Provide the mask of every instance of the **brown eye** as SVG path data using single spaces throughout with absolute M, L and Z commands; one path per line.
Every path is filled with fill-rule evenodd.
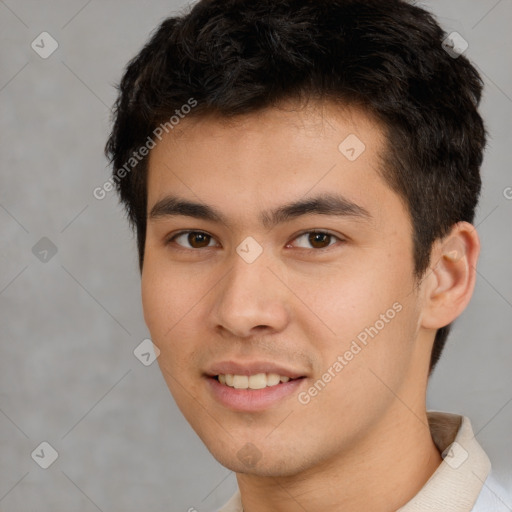
M 323 248 L 329 246 L 330 238 L 331 240 L 332 236 L 326 233 L 314 233 L 314 232 L 309 234 L 308 240 L 311 245 L 316 248 Z
M 325 249 L 334 244 L 336 240 L 343 241 L 343 240 L 336 236 L 327 232 L 319 231 L 310 231 L 302 234 L 295 238 L 295 241 L 302 241 L 302 246 L 299 242 L 298 247 L 302 249 L 304 248 L 307 249 Z
M 192 232 L 188 234 L 187 240 L 192 247 L 196 248 L 207 247 L 211 239 L 209 235 L 199 232 Z
M 168 242 L 176 242 L 180 246 L 184 248 L 191 249 L 199 249 L 209 247 L 212 240 L 212 236 L 206 233 L 197 231 L 184 231 L 172 237 Z

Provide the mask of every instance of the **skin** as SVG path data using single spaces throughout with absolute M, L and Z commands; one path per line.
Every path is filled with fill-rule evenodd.
M 148 210 L 167 194 L 216 207 L 227 219 L 226 224 L 174 215 L 148 219 L 142 283 L 143 314 L 155 345 L 160 349 L 159 366 L 177 405 L 214 457 L 224 466 L 236 472 L 245 512 L 284 512 L 300 510 L 395 511 L 416 495 L 442 461 L 428 429 L 425 400 L 430 355 L 436 329 L 451 322 L 465 308 L 472 294 L 479 247 L 478 237 L 472 225 L 459 222 L 447 237 L 434 243 L 430 268 L 421 281 L 414 277 L 412 226 L 406 205 L 378 174 L 386 141 L 381 126 L 359 110 L 315 102 L 302 109 L 289 104 L 228 120 L 213 116 L 184 120 L 151 151 L 148 170 Z M 204 373 L 212 362 L 257 360 L 276 362 L 307 374 L 298 391 L 268 409 L 256 412 L 240 412 L 221 405 L 211 394 Z M 335 191 L 367 210 L 372 217 L 305 215 L 267 229 L 259 223 L 259 213 L 293 201 Z M 306 406 L 297 401 L 297 392 L 308 390 L 347 349 L 360 332 L 374 323 L 397 301 L 403 308 Z M 250 265 L 237 254 L 236 247 L 249 235 L 263 247 L 263 253 Z M 337 148 L 349 134 L 355 134 L 367 147 L 357 159 L 351 162 Z M 197 230 L 211 235 L 204 245 L 184 236 L 165 244 L 179 230 Z M 248 466 L 236 453 L 249 442 L 261 457 L 255 466 Z M 314 246 L 303 233 L 320 229 L 336 235 Z

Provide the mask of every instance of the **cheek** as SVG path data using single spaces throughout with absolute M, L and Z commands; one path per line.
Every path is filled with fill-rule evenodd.
M 141 288 L 143 311 L 145 322 L 150 332 L 152 341 L 160 350 L 158 362 L 172 392 L 180 392 L 180 387 L 169 375 L 173 376 L 181 381 L 181 376 L 191 370 L 198 346 L 205 337 L 197 337 L 197 329 L 201 322 L 198 317 L 202 312 L 200 300 L 204 299 L 211 284 L 196 273 L 192 275 L 183 271 L 179 265 L 173 265 L 156 255 L 150 255 L 144 265 L 141 281 Z
M 146 324 L 152 335 L 155 344 L 160 345 L 172 334 L 171 328 L 186 314 L 187 306 L 190 302 L 190 280 L 187 280 L 179 273 L 149 254 L 144 264 L 141 280 L 141 288 L 143 312 Z
M 141 288 L 143 312 L 146 325 L 150 331 L 153 338 L 159 338 L 157 334 L 161 330 L 161 326 L 164 316 L 164 312 L 167 308 L 167 302 L 169 299 L 166 292 L 166 288 L 165 284 L 157 279 L 156 273 L 151 266 L 150 262 L 145 261 L 141 281 Z M 152 340 L 156 343 L 155 339 Z
M 149 257 L 145 263 L 141 280 L 142 303 L 145 322 L 150 332 L 153 343 L 159 348 L 160 352 L 157 362 L 169 389 L 182 413 L 189 418 L 190 394 L 195 394 L 194 384 L 188 377 L 193 346 L 190 339 L 187 339 L 187 322 L 192 321 L 191 311 L 190 281 L 175 271 L 171 271 L 163 265 L 157 265 L 154 258 Z
M 316 313 L 338 337 L 345 338 L 353 335 L 379 319 L 379 315 L 384 313 L 409 292 L 408 281 L 404 274 L 392 273 L 384 266 L 362 262 L 329 268 L 311 278 L 303 279 L 297 276 L 297 290 L 300 295 L 310 307 L 307 317 L 311 319 L 312 313 Z
M 347 354 L 351 359 L 350 366 L 371 365 L 388 373 L 405 365 L 410 356 L 417 333 L 419 314 L 417 296 L 412 292 L 414 284 L 411 267 L 402 261 L 402 265 L 394 265 L 395 257 L 391 253 L 380 256 L 373 261 L 353 259 L 350 264 L 331 268 L 315 278 L 302 281 L 300 295 L 306 297 L 311 310 L 298 321 L 303 323 L 303 328 L 311 328 L 315 320 L 316 335 L 311 338 L 320 354 L 324 366 L 328 367 L 341 355 L 350 350 L 358 354 Z M 317 314 L 322 323 L 315 319 L 311 311 Z

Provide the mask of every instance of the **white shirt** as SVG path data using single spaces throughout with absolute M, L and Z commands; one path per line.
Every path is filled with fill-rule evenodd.
M 486 453 L 475 438 L 469 418 L 459 415 L 437 411 L 427 411 L 427 416 L 433 441 L 442 455 L 443 461 L 418 493 L 396 512 L 512 512 L 512 493 L 504 489 L 495 479 L 491 471 L 491 463 Z M 243 512 L 240 491 L 238 490 L 218 512 Z

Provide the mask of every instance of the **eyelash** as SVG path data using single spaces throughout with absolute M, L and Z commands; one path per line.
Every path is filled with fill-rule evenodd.
M 326 235 L 337 240 L 342 243 L 346 242 L 346 240 L 328 231 L 320 230 L 311 230 L 302 232 L 295 236 L 292 240 L 293 241 L 305 235 L 312 234 L 321 234 Z M 171 245 L 174 241 L 178 237 L 183 235 L 193 233 L 205 235 L 213 239 L 215 238 L 208 233 L 203 231 L 195 230 L 185 230 L 174 234 L 165 241 L 165 245 Z M 203 249 L 209 249 L 213 248 L 209 246 L 201 248 L 187 248 L 177 244 L 177 250 L 190 251 L 197 252 Z M 297 248 L 300 250 L 311 250 L 317 252 L 327 250 L 336 244 L 329 244 L 328 246 L 320 249 L 314 248 L 309 249 L 301 247 Z

